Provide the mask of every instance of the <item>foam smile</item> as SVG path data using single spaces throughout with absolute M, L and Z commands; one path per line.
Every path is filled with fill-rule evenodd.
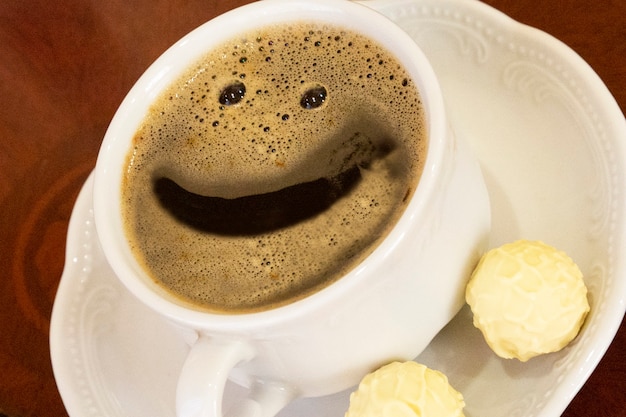
M 154 191 L 162 206 L 173 216 L 180 221 L 198 230 L 209 233 L 228 235 L 253 235 L 278 230 L 308 219 L 324 211 L 353 190 L 362 180 L 359 166 L 354 165 L 348 169 L 330 178 L 323 178 L 291 186 L 272 192 L 229 199 L 230 198 L 203 196 L 186 190 L 171 179 L 163 177 L 156 180 L 154 184 Z

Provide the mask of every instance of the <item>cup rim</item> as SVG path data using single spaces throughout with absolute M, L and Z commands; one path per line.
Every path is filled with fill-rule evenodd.
M 214 18 L 188 33 L 161 55 L 136 82 L 118 108 L 105 134 L 97 159 L 94 177 L 94 218 L 100 244 L 107 260 L 115 273 L 129 291 L 145 304 L 162 315 L 190 327 L 226 331 L 264 327 L 291 320 L 340 300 L 356 286 L 365 269 L 383 263 L 409 232 L 415 230 L 428 202 L 433 199 L 442 168 L 447 132 L 443 95 L 434 71 L 426 57 L 412 38 L 388 18 L 365 5 L 346 0 L 264 0 L 239 7 Z M 428 132 L 428 145 L 422 173 L 417 186 L 404 212 L 385 238 L 363 262 L 340 279 L 309 296 L 285 305 L 259 312 L 228 314 L 194 310 L 174 301 L 174 296 L 165 297 L 165 290 L 159 290 L 155 284 L 147 284 L 150 279 L 133 256 L 126 238 L 119 208 L 122 175 L 132 139 L 153 100 L 184 71 L 212 47 L 240 32 L 274 23 L 293 21 L 295 16 L 306 14 L 306 21 L 315 16 L 357 31 L 376 40 L 392 52 L 411 74 L 421 95 Z

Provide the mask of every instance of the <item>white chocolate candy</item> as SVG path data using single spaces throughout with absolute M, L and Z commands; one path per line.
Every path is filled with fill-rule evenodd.
M 356 391 L 350 395 L 350 407 L 344 417 L 425 417 L 429 416 L 444 417 L 464 417 L 463 410 L 465 405 L 462 395 L 451 387 L 446 376 L 440 372 L 430 369 L 425 366 L 411 361 L 406 362 L 393 362 L 365 376 Z
M 538 241 L 520 240 L 492 250 L 485 254 L 474 271 L 466 289 L 466 300 L 473 312 L 475 326 L 482 332 L 487 343 L 496 354 L 504 358 L 516 358 L 524 362 L 535 356 L 560 350 L 576 337 L 590 308 L 587 298 L 587 291 L 580 268 L 565 253 Z

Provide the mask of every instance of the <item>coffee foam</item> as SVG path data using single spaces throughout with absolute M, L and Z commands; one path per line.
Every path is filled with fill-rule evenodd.
M 209 53 L 174 84 L 156 101 L 135 138 L 123 191 L 125 219 L 133 249 L 156 280 L 182 297 L 211 310 L 252 311 L 293 301 L 334 281 L 370 253 L 399 217 L 421 171 L 426 144 L 423 113 L 418 92 L 405 71 L 390 54 L 370 40 L 337 27 L 303 24 L 271 27 L 247 34 Z M 229 236 L 206 233 L 183 225 L 168 214 L 151 190 L 156 178 L 167 177 L 188 191 L 207 196 L 230 199 L 272 192 L 321 178 L 332 178 L 357 165 L 362 179 L 359 185 L 321 214 L 284 229 L 250 236 Z M 322 105 L 311 110 L 300 107 L 301 96 L 308 90 L 322 85 L 328 93 Z M 220 104 L 220 97 L 227 85 L 243 83 L 246 95 L 234 105 Z

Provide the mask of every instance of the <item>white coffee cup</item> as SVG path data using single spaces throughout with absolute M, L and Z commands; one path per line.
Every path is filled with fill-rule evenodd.
M 464 288 L 471 270 L 486 247 L 490 223 L 489 200 L 479 167 L 464 142 L 455 135 L 447 120 L 439 84 L 429 63 L 412 39 L 388 19 L 363 5 L 344 0 L 267 0 L 242 7 L 215 18 L 184 37 L 161 56 L 135 84 L 115 115 L 105 136 L 96 166 L 94 190 L 94 213 L 99 238 L 108 262 L 129 291 L 158 314 L 197 336 L 179 378 L 176 396 L 178 416 L 222 416 L 222 396 L 227 379 L 251 388 L 250 394 L 229 416 L 273 416 L 295 397 L 319 396 L 337 392 L 355 385 L 368 372 L 392 360 L 407 360 L 416 357 L 462 306 Z M 207 51 L 241 31 L 268 24 L 296 20 L 318 20 L 339 24 L 376 40 L 396 55 L 420 90 L 427 120 L 429 146 L 422 178 L 403 215 L 382 243 L 359 266 L 331 285 L 299 301 L 263 312 L 233 315 L 208 313 L 184 306 L 156 286 L 134 257 L 125 235 L 120 207 L 121 183 L 133 137 L 153 101 L 186 69 Z

